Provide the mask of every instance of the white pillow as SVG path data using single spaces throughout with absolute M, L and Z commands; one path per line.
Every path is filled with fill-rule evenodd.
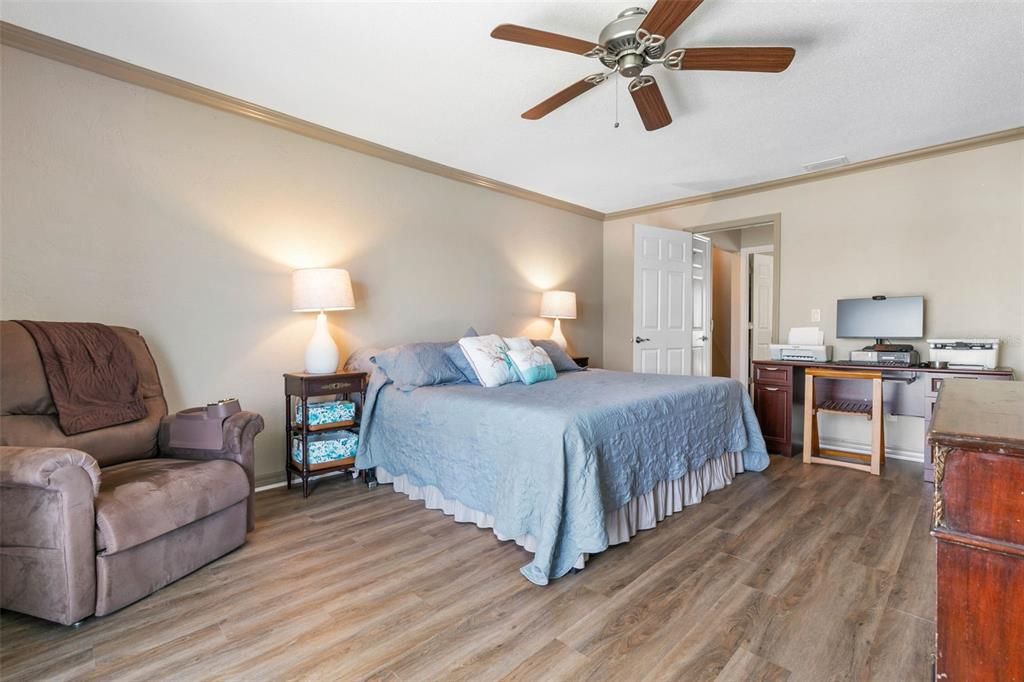
M 503 340 L 508 350 L 525 351 L 531 350 L 534 346 L 532 342 L 526 337 L 505 337 Z
M 500 336 L 492 334 L 482 336 L 461 338 L 458 343 L 464 355 L 475 371 L 482 386 L 487 387 L 495 387 L 516 381 L 517 378 L 506 355 L 507 346 Z

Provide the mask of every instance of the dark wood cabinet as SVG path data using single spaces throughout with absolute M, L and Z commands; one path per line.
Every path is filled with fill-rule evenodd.
M 985 382 L 955 379 L 942 382 L 928 437 L 933 450 L 935 484 L 932 534 L 937 541 L 936 679 L 954 682 L 961 680 L 1024 680 L 1024 384 L 1017 382 Z
M 753 391 L 753 405 L 769 452 L 790 455 L 792 451 L 791 439 L 792 403 L 791 389 L 787 386 L 759 383 L 755 383 Z

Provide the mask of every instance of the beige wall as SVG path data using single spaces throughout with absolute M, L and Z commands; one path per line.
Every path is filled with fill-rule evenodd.
M 774 231 L 772 225 L 760 225 L 739 230 L 742 248 L 748 248 L 773 245 L 774 241 Z
M 710 232 L 702 233 L 699 229 L 694 231 L 704 234 L 710 239 L 713 246 L 726 251 L 737 252 L 742 248 L 748 248 L 774 245 L 774 233 L 772 225 L 756 225 L 754 226 L 731 229 L 718 229 Z
M 578 293 L 579 319 L 562 324 L 572 346 L 600 366 L 602 354 L 602 233 L 597 221 L 383 161 L 4 47 L 2 70 L 2 270 L 0 306 L 4 318 L 102 321 L 140 328 L 154 349 L 172 411 L 229 395 L 267 417 L 267 429 L 258 442 L 257 474 L 264 479 L 280 473 L 283 441 L 282 372 L 301 369 L 304 348 L 313 328 L 314 316 L 290 313 L 290 271 L 296 267 L 339 266 L 350 269 L 356 286 L 357 310 L 328 315 L 343 355 L 360 346 L 457 338 L 470 323 L 483 332 L 547 336 L 551 322 L 537 318 L 541 290 L 561 287 Z
M 820 324 L 839 359 L 864 343 L 859 340 L 835 340 L 835 303 L 838 298 L 879 294 L 923 294 L 926 299 L 926 337 L 997 337 L 1004 341 L 1000 361 L 1024 377 L 1024 140 L 1007 143 L 721 200 L 606 222 L 604 228 L 605 366 L 612 369 L 632 369 L 632 225 L 636 223 L 683 229 L 770 214 L 781 213 L 781 287 L 780 338 L 784 338 L 790 327 Z M 920 450 L 921 419 L 889 431 L 886 438 L 894 447 Z M 821 323 L 810 322 L 812 308 L 821 309 Z M 916 344 L 925 357 L 925 344 Z

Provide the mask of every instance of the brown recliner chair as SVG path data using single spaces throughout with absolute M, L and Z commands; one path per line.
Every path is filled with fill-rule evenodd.
M 157 368 L 144 340 L 136 330 L 113 327 L 133 354 L 148 415 L 138 421 L 68 436 L 61 431 L 34 340 L 20 324 L 0 321 L 0 607 L 71 625 L 90 615 L 106 615 L 136 601 L 242 545 L 253 526 L 254 438 L 264 427 L 262 416 L 243 410 L 223 422 L 223 447 L 219 451 L 173 450 L 167 446 L 167 409 Z

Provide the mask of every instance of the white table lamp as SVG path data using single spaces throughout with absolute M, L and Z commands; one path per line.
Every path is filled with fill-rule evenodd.
M 566 339 L 562 333 L 560 325 L 560 319 L 577 319 L 576 292 L 566 291 L 549 291 L 542 294 L 540 317 L 554 318 L 554 324 L 551 337 L 561 348 L 565 349 L 567 345 Z
M 305 356 L 305 372 L 312 374 L 327 374 L 336 372 L 339 364 L 339 350 L 328 330 L 325 311 L 350 310 L 354 308 L 354 297 L 349 272 L 343 269 L 325 268 L 312 268 L 293 271 L 292 290 L 292 308 L 294 312 L 318 312 L 314 333 L 306 349 Z

